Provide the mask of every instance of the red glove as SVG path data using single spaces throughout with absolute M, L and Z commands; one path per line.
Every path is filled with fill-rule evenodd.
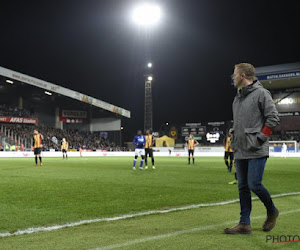
M 261 132 L 264 134 L 268 137 L 272 134 L 272 129 L 270 127 L 266 126 L 264 126 Z

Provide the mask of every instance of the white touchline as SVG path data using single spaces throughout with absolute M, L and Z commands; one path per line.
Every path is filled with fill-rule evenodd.
M 104 250 L 117 248 L 130 246 L 135 244 L 142 243 L 149 241 L 156 240 L 169 237 L 185 234 L 186 234 L 198 231 L 202 231 L 226 225 L 236 223 L 236 219 L 235 221 L 229 221 L 217 224 L 208 225 L 199 227 L 182 230 L 164 234 L 154 236 L 146 237 L 126 242 L 122 243 L 114 244 L 102 247 L 91 249 L 94 250 Z M 280 211 L 280 216 L 293 213 L 300 212 L 300 209 L 295 209 L 297 210 L 292 210 L 281 212 Z M 257 216 L 250 219 L 255 220 L 264 218 L 267 216 L 265 215 L 261 216 Z
M 105 221 L 107 222 L 110 221 L 122 220 L 124 219 L 142 216 L 156 214 L 160 214 L 172 212 L 176 211 L 180 211 L 204 207 L 218 206 L 230 204 L 234 203 L 239 202 L 239 198 L 234 200 L 230 200 L 221 202 L 211 203 L 206 203 L 190 205 L 182 207 L 173 208 L 162 210 L 152 210 L 143 212 L 139 212 L 134 214 L 126 214 L 114 217 L 102 218 L 78 221 L 79 222 L 72 222 L 60 225 L 56 225 L 47 227 L 39 227 L 23 229 L 18 230 L 12 233 L 6 232 L 0 233 L 0 238 L 3 237 L 15 236 L 19 235 L 30 234 L 40 232 L 52 231 L 64 228 L 72 227 L 87 224 Z M 287 196 L 300 195 L 300 192 L 292 192 L 290 193 L 285 193 L 274 195 L 272 195 L 272 198 L 275 198 Z M 257 200 L 259 197 L 253 197 L 252 200 Z

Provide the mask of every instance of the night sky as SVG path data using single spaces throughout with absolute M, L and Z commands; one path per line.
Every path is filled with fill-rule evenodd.
M 300 8 L 296 5 L 297 1 L 234 1 L 166 0 L 158 1 L 163 11 L 163 17 L 160 24 L 152 29 L 148 40 L 145 40 L 145 33 L 131 22 L 130 12 L 138 1 L 117 0 L 45 1 L 9 1 L 0 4 L 0 66 L 26 74 L 81 92 L 131 111 L 132 118 L 124 122 L 125 129 L 132 130 L 143 128 L 144 96 L 144 77 L 147 59 L 151 58 L 154 65 L 153 100 L 154 130 L 158 130 L 163 123 L 177 124 L 191 122 L 232 120 L 231 105 L 236 91 L 231 85 L 230 76 L 236 63 L 243 62 L 252 63 L 255 67 L 300 61 L 299 16 Z

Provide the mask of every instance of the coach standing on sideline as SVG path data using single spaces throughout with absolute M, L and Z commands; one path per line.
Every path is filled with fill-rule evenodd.
M 267 217 L 262 228 L 263 231 L 271 231 L 275 225 L 279 212 L 275 206 L 268 191 L 262 184 L 262 179 L 266 162 L 269 155 L 269 144 L 268 139 L 274 127 L 279 124 L 279 120 L 278 113 L 269 91 L 264 88 L 255 76 L 255 69 L 251 64 L 245 63 L 235 65 L 234 73 L 232 77 L 234 82 L 234 86 L 238 89 L 237 94 L 233 102 L 233 119 L 234 123 L 232 135 L 232 147 L 236 161 L 236 167 L 241 211 L 239 224 L 234 227 L 225 229 L 224 232 L 228 234 L 251 234 L 250 220 L 251 206 L 251 191 L 253 191 L 265 205 L 267 212 Z

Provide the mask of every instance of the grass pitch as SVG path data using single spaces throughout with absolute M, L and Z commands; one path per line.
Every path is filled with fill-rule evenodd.
M 156 170 L 132 171 L 133 157 L 81 158 L 70 158 L 64 161 L 59 158 L 45 158 L 43 166 L 34 167 L 33 159 L 0 159 L 0 186 L 1 190 L 0 203 L 1 222 L 0 233 L 35 227 L 58 225 L 90 219 L 109 217 L 144 211 L 166 209 L 194 204 L 219 202 L 238 198 L 237 185 L 227 185 L 235 176 L 226 172 L 226 168 L 222 158 L 197 157 L 195 165 L 187 165 L 187 159 L 178 157 L 166 158 L 167 157 L 156 158 Z M 49 232 L 18 236 L 0 238 L 0 249 L 85 249 L 106 247 L 110 248 L 135 249 L 231 249 L 239 245 L 241 249 L 295 248 L 300 248 L 300 243 L 273 244 L 266 241 L 266 235 L 291 235 L 300 234 L 296 220 L 300 213 L 300 196 L 289 196 L 274 199 L 275 204 L 282 212 L 278 224 L 272 232 L 264 233 L 260 229 L 265 217 L 265 209 L 259 201 L 254 201 L 253 205 L 252 236 L 229 236 L 222 233 L 224 227 L 233 226 L 239 219 L 239 203 L 221 206 L 207 207 L 165 214 L 159 214 L 110 222 L 101 222 Z M 272 195 L 300 191 L 299 186 L 300 170 L 297 158 L 270 158 L 267 163 L 263 183 Z

